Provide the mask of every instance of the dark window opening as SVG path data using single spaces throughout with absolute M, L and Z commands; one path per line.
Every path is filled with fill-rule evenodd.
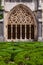
M 8 39 L 11 39 L 11 25 L 8 25 Z
M 23 2 L 32 2 L 32 0 L 20 0 Z
M 34 25 L 31 25 L 31 39 L 34 39 Z
M 32 0 L 4 0 L 7 2 L 32 2 Z
M 20 39 L 20 25 L 17 25 L 17 39 Z
M 29 39 L 29 25 L 26 25 L 26 38 Z
M 13 39 L 17 38 L 16 37 L 16 25 L 13 25 L 13 32 L 12 36 L 13 34 Z
M 25 39 L 25 25 L 22 25 L 22 39 Z

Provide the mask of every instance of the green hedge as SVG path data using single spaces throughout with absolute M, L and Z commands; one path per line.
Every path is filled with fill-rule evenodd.
M 4 43 L 0 43 L 0 65 L 43 65 L 43 42 L 13 42 L 15 43 L 11 42 L 4 42 L 6 43 L 2 42 Z
M 0 19 L 3 19 L 3 14 L 0 14 Z
M 0 6 L 0 10 L 4 9 L 3 8 L 3 6 Z

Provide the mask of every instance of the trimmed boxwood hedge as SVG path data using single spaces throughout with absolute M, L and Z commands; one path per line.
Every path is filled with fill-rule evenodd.
M 3 8 L 3 6 L 0 6 L 0 10 L 4 9 Z
M 0 19 L 3 19 L 3 14 L 0 14 Z
M 0 65 L 43 65 L 43 42 L 0 42 Z

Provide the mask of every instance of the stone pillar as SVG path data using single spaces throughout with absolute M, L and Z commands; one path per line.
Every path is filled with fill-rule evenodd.
M 3 2 L 1 2 L 1 6 L 4 6 L 4 0 L 0 0 Z
M 41 18 L 42 21 L 38 23 L 42 23 L 42 28 L 41 35 L 42 33 L 41 37 L 38 38 L 39 41 L 43 41 L 43 2 L 40 0 L 40 3 L 42 11 L 42 20 Z M 40 28 L 39 27 L 39 29 L 40 29 Z
M 35 10 L 39 9 L 38 8 L 39 2 L 39 0 L 33 0 L 33 1 L 35 4 Z
M 43 40 L 43 0 L 42 2 L 42 42 Z
M 38 41 L 42 41 L 42 22 L 43 21 L 39 22 L 38 27 Z
M 42 42 L 43 40 L 43 5 L 42 7 Z
M 7 41 L 7 36 L 8 38 L 7 31 L 7 27 L 8 17 L 8 13 L 6 12 L 4 12 L 4 40 Z

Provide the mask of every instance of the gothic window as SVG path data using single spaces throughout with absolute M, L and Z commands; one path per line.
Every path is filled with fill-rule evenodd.
M 31 11 L 28 12 L 27 8 L 26 10 L 25 7 L 24 8 L 22 5 L 18 6 L 12 10 L 9 16 L 8 21 L 8 39 L 12 39 L 10 38 L 15 39 L 31 39 L 29 38 L 34 39 L 34 33 L 38 31 L 36 29 L 37 28 L 33 28 L 36 26 L 36 22 L 34 22 L 34 20 L 31 14 L 29 12 Z M 33 31 L 35 30 L 35 32 Z M 11 25 L 10 26 L 10 24 L 11 24 Z

